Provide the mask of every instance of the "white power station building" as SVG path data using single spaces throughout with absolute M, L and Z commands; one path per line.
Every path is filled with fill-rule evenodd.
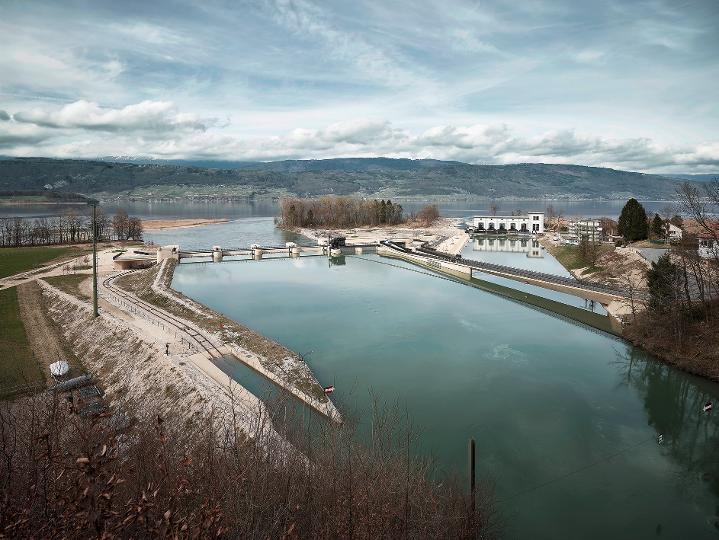
M 506 233 L 511 233 L 540 234 L 544 233 L 544 212 L 530 212 L 525 215 L 511 216 L 474 216 L 473 221 L 475 232 Z

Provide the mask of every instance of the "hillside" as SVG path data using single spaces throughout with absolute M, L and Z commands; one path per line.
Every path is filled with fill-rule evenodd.
M 89 195 L 120 195 L 138 197 L 222 196 L 251 197 L 279 196 L 289 194 L 304 196 L 329 195 L 350 195 L 396 197 L 441 196 L 460 197 L 522 198 L 623 199 L 632 196 L 643 199 L 672 199 L 681 180 L 660 176 L 602 168 L 571 165 L 533 164 L 497 165 L 474 165 L 458 162 L 379 158 L 358 158 L 315 160 L 301 160 L 261 163 L 234 162 L 226 168 L 203 167 L 181 164 L 49 159 L 43 158 L 7 158 L 0 160 L 0 190 L 46 190 L 83 193 Z

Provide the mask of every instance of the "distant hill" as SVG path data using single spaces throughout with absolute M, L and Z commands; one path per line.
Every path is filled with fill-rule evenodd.
M 673 199 L 682 179 L 603 168 L 552 164 L 479 165 L 448 161 L 377 158 L 350 158 L 319 160 L 294 160 L 264 163 L 200 161 L 177 164 L 147 160 L 120 161 L 118 157 L 110 160 L 78 160 L 35 158 L 0 158 L 0 190 L 42 190 L 83 193 L 89 195 L 118 195 L 140 197 L 225 196 L 262 197 L 292 194 L 303 196 L 330 195 L 351 195 L 387 197 L 422 197 L 441 196 L 458 197 L 580 199 L 625 199 L 631 196 L 643 199 Z
M 676 174 L 668 173 L 661 175 L 671 178 L 682 179 L 680 180 L 695 182 L 711 182 L 719 179 L 719 173 L 714 173 L 708 174 L 704 173 L 690 174 Z

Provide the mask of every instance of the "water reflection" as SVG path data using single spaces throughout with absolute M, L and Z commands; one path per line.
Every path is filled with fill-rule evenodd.
M 719 396 L 715 384 L 697 377 L 690 376 L 666 365 L 647 359 L 646 355 L 634 348 L 628 348 L 625 352 L 617 353 L 617 364 L 621 378 L 621 384 L 632 388 L 642 400 L 648 423 L 655 431 L 666 455 L 680 467 L 677 472 L 679 483 L 688 496 L 696 489 L 697 481 L 719 499 L 719 415 L 716 407 Z M 712 517 L 711 521 L 719 531 L 719 507 L 710 501 L 703 504 L 699 501 L 702 506 L 706 506 Z M 709 400 L 716 406 L 712 412 L 704 413 L 703 406 Z
M 524 253 L 527 257 L 536 258 L 544 258 L 544 249 L 541 245 L 538 240 L 530 238 L 499 238 L 483 236 L 475 236 L 472 240 L 472 250 L 476 252 L 493 252 Z

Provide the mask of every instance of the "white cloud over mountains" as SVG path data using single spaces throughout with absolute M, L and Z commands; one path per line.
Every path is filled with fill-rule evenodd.
M 79 101 L 54 109 L 36 109 L 0 115 L 0 148 L 13 155 L 34 155 L 40 147 L 45 155 L 60 157 L 94 157 L 108 155 L 134 155 L 169 159 L 197 157 L 225 160 L 266 160 L 360 156 L 378 156 L 456 160 L 472 163 L 499 164 L 522 162 L 577 163 L 637 170 L 715 170 L 719 163 L 719 143 L 711 143 L 679 147 L 658 144 L 648 138 L 611 139 L 577 133 L 573 130 L 554 130 L 531 136 L 522 135 L 514 126 L 505 124 L 440 125 L 417 131 L 395 126 L 387 120 L 377 119 L 333 123 L 323 128 L 295 128 L 281 135 L 257 136 L 239 134 L 233 126 L 179 111 L 174 103 L 145 101 L 117 109 L 102 107 L 95 103 Z
M 204 130 L 215 121 L 211 119 L 200 119 L 196 115 L 178 112 L 173 103 L 162 101 L 144 101 L 118 109 L 102 108 L 96 103 L 82 100 L 64 106 L 57 110 L 35 109 L 14 113 L 13 118 L 16 122 L 51 128 L 71 128 L 115 132 L 149 132 L 159 135 L 169 132 Z

